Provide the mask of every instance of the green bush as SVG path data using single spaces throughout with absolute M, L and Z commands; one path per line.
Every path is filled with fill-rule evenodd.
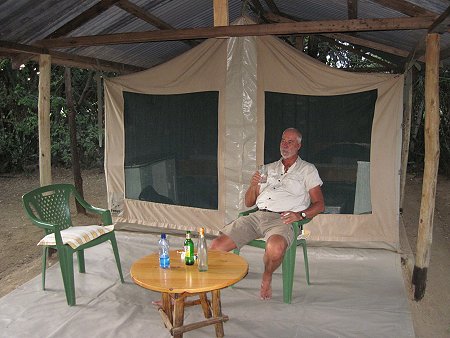
M 13 70 L 9 59 L 0 60 L 0 172 L 19 172 L 38 165 L 38 149 L 39 145 L 38 134 L 38 88 L 39 78 L 37 65 L 31 61 L 19 70 Z M 95 82 L 89 80 L 91 73 L 86 70 L 72 69 L 72 86 L 74 101 L 79 100 L 85 87 L 85 83 L 90 83 L 85 100 L 77 107 L 76 121 L 78 148 L 81 164 L 83 168 L 101 167 L 103 160 L 103 149 L 99 148 L 98 135 L 97 108 Z M 64 88 L 64 67 L 53 66 L 51 75 L 50 124 L 52 165 L 57 166 L 68 167 L 72 165 L 68 119 Z

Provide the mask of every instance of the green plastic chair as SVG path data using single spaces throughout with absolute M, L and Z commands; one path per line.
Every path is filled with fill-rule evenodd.
M 124 282 L 118 249 L 114 231 L 106 233 L 81 245 L 74 249 L 69 244 L 63 244 L 60 232 L 73 226 L 70 213 L 70 198 L 72 194 L 81 205 L 89 212 L 101 215 L 103 225 L 112 225 L 112 220 L 110 211 L 92 206 L 85 201 L 71 184 L 54 184 L 41 187 L 25 194 L 22 198 L 24 208 L 27 215 L 35 225 L 44 229 L 45 235 L 54 233 L 56 245 L 46 245 L 43 247 L 42 268 L 42 287 L 45 291 L 45 279 L 48 251 L 49 248 L 57 249 L 64 286 L 67 302 L 71 306 L 76 304 L 73 265 L 73 253 L 76 252 L 78 257 L 79 273 L 85 273 L 84 250 L 106 241 L 111 241 L 112 246 L 120 278 L 122 283 Z M 74 229 L 84 227 L 73 227 Z
M 294 275 L 295 267 L 297 246 L 302 246 L 303 250 L 304 262 L 307 285 L 310 285 L 309 271 L 309 267 L 307 253 L 307 245 L 305 239 L 297 239 L 298 236 L 301 230 L 303 230 L 303 225 L 308 223 L 312 219 L 304 219 L 304 220 L 293 222 L 292 224 L 294 232 L 294 241 L 288 249 L 287 249 L 283 259 L 282 266 L 283 290 L 283 299 L 284 303 L 290 304 L 292 300 L 292 295 Z M 249 242 L 247 245 L 260 248 L 265 249 L 267 243 L 263 240 L 257 239 Z M 258 210 L 259 209 L 252 209 L 240 213 L 239 217 L 248 215 Z M 239 254 L 239 250 L 235 248 L 234 253 Z

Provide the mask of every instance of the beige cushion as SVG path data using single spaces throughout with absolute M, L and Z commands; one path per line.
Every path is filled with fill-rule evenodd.
M 311 232 L 310 230 L 305 229 L 301 231 L 297 238 L 297 239 L 301 240 L 299 239 L 306 239 L 310 236 Z
M 114 230 L 114 225 L 103 226 L 95 225 L 90 225 L 86 226 L 79 226 L 71 227 L 62 231 L 61 230 L 61 235 L 63 243 L 70 245 L 74 249 L 102 235 Z M 56 245 L 54 232 L 44 237 L 37 245 Z

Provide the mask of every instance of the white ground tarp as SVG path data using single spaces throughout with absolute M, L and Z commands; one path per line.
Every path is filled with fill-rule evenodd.
M 210 39 L 168 62 L 143 72 L 105 80 L 106 127 L 106 149 L 105 164 L 109 207 L 114 211 L 115 221 L 183 230 L 193 230 L 203 225 L 209 233 L 216 234 L 224 225 L 237 217 L 239 210 L 243 209 L 243 198 L 248 183 L 257 163 L 263 163 L 265 126 L 264 117 L 264 95 L 265 91 L 303 95 L 338 95 L 374 90 L 378 93 L 373 120 L 370 161 L 370 192 L 372 213 L 363 215 L 325 214 L 317 216 L 307 227 L 311 230 L 311 239 L 325 243 L 336 243 L 340 246 L 380 247 L 397 250 L 399 241 L 399 181 L 403 84 L 403 75 L 373 74 L 358 74 L 331 68 L 309 57 L 273 36 L 257 37 Z M 125 198 L 124 157 L 124 91 L 147 94 L 174 94 L 210 91 L 219 91 L 218 126 L 218 211 L 153 203 Z
M 281 268 L 273 276 L 273 300 L 261 301 L 258 296 L 262 268 L 262 250 L 245 246 L 240 254 L 249 262 L 249 275 L 234 287 L 222 290 L 222 311 L 231 318 L 224 325 L 225 337 L 243 337 L 321 337 L 414 337 L 412 319 L 402 277 L 400 255 L 388 250 L 313 247 L 309 249 L 311 286 L 306 285 L 301 249 L 298 251 L 292 304 L 283 304 L 282 298 Z M 157 235 L 122 232 L 116 232 L 125 280 L 124 284 L 120 283 L 110 243 L 105 243 L 85 251 L 86 274 L 75 273 L 77 306 L 69 307 L 66 303 L 62 280 L 58 263 L 48 270 L 46 291 L 41 290 L 41 276 L 37 277 L 0 299 L 0 338 L 59 337 L 142 337 L 163 338 L 170 337 L 157 310 L 151 305 L 151 301 L 160 298 L 160 294 L 137 286 L 131 281 L 129 273 L 132 262 L 157 250 Z M 203 313 L 200 307 L 188 307 L 185 314 L 185 324 L 203 319 Z M 214 325 L 185 333 L 184 337 L 215 337 Z M 169 236 L 173 248 L 182 248 L 182 238 Z

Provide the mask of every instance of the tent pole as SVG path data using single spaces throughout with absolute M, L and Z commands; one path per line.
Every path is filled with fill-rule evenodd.
M 412 68 L 409 68 L 405 74 L 404 97 L 404 104 L 402 129 L 402 136 L 401 165 L 400 188 L 400 211 L 402 212 L 403 208 L 405 184 L 406 180 L 407 169 L 409 148 L 410 139 L 411 123 L 412 101 Z
M 47 185 L 52 183 L 51 170 L 51 153 L 50 130 L 50 90 L 51 68 L 51 57 L 47 54 L 39 54 L 39 87 L 38 110 L 39 149 L 39 161 L 40 183 L 41 186 Z
M 416 250 L 416 257 L 412 280 L 415 287 L 414 299 L 418 301 L 423 298 L 425 292 L 427 275 L 427 271 L 430 259 L 430 252 L 432 241 L 433 219 L 434 215 L 437 177 L 438 172 L 440 148 L 439 139 L 439 124 L 440 120 L 439 111 L 439 63 L 440 37 L 438 33 L 432 33 L 427 35 L 426 42 L 426 60 L 425 83 L 425 124 L 424 129 L 425 155 L 422 194 Z

